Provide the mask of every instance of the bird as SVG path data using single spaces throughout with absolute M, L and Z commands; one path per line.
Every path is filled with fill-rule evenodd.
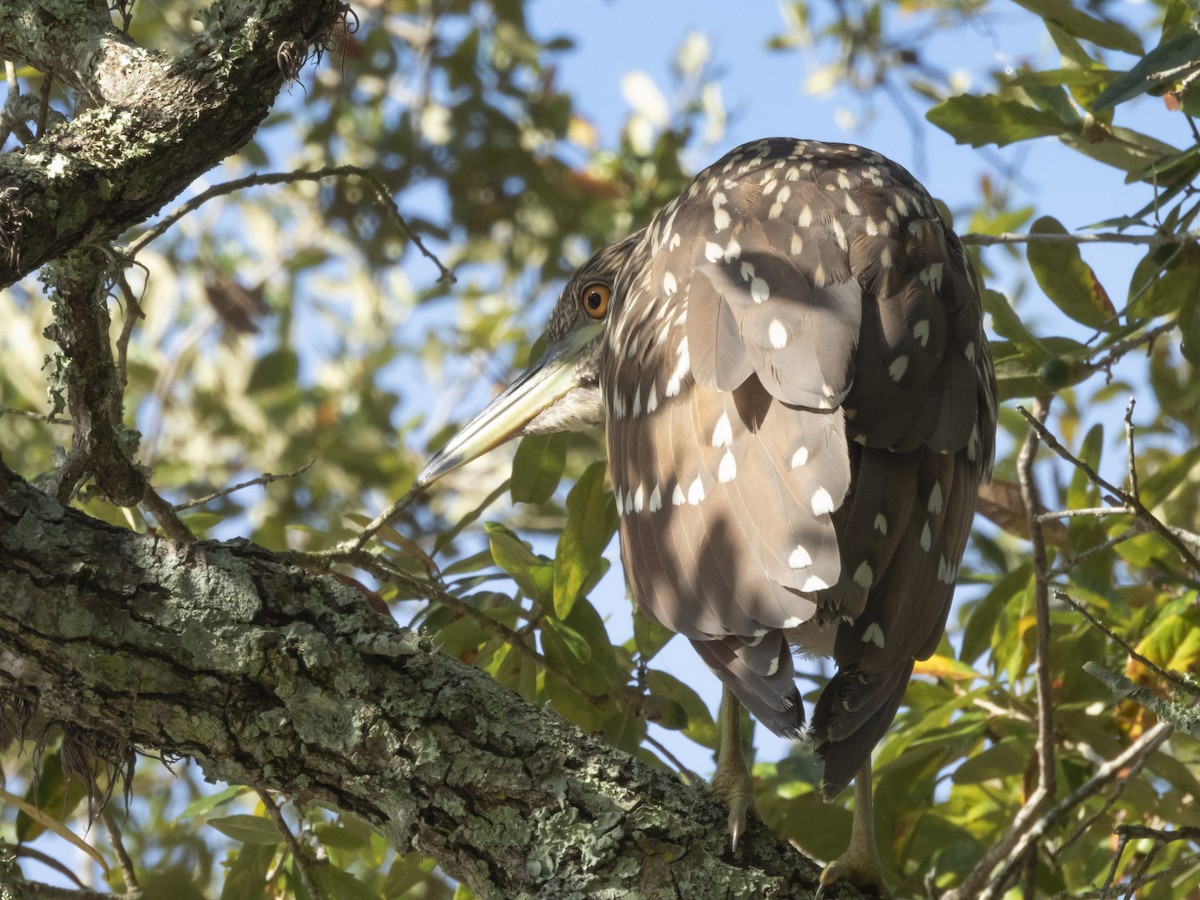
M 738 146 L 702 171 L 643 228 L 599 251 L 570 276 L 548 321 L 545 353 L 438 451 L 415 481 L 419 490 L 513 437 L 603 425 L 624 570 L 636 603 L 649 618 L 685 636 L 724 686 L 714 793 L 729 804 L 729 830 L 735 846 L 753 806 L 754 786 L 742 756 L 739 703 L 776 735 L 809 738 L 823 766 L 823 795 L 829 800 L 855 780 L 855 812 L 849 848 L 822 871 L 821 886 L 841 880 L 887 893 L 874 834 L 869 759 L 897 713 L 915 663 L 932 655 L 942 637 L 981 482 L 991 477 L 997 414 L 995 377 L 984 328 L 979 282 L 960 242 L 923 186 L 900 165 L 862 146 L 787 138 L 768 138 Z M 792 655 L 832 659 L 836 666 L 807 720 Z

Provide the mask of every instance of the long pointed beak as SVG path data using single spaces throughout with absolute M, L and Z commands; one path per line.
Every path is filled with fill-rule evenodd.
M 587 343 L 580 335 L 573 335 L 547 349 L 544 355 L 457 433 L 430 461 L 416 479 L 414 490 L 421 489 L 511 439 L 525 433 L 526 426 L 541 413 L 578 387 L 577 365 Z

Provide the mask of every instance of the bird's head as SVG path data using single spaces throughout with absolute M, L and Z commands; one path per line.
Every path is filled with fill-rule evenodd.
M 523 435 L 582 429 L 603 422 L 604 415 L 600 381 L 601 355 L 605 331 L 619 309 L 623 292 L 623 278 L 644 234 L 640 231 L 600 251 L 574 273 L 563 290 L 547 325 L 545 352 L 463 428 L 430 460 L 413 487 L 422 488 L 511 439 Z

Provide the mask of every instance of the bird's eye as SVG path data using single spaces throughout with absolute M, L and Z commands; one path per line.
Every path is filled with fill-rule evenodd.
M 604 318 L 607 312 L 610 298 L 610 289 L 607 285 L 600 283 L 593 283 L 586 286 L 582 294 L 583 309 L 591 317 L 598 320 Z

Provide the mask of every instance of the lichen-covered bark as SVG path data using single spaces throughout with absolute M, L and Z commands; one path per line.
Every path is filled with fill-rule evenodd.
M 579 731 L 552 712 L 531 706 L 481 672 L 440 654 L 418 635 L 401 630 L 338 581 L 289 568 L 263 549 L 244 543 L 179 544 L 109 526 L 61 506 L 0 465 L 0 691 L 33 700 L 45 716 L 148 749 L 191 756 L 214 778 L 287 792 L 365 818 L 400 849 L 414 848 L 436 857 L 446 870 L 487 897 L 808 897 L 815 885 L 815 866 L 758 825 L 733 855 L 728 849 L 723 810 L 706 794 Z
M 312 43 L 324 40 L 341 12 L 338 0 L 228 0 L 214 4 L 206 13 L 205 30 L 172 58 L 137 46 L 116 29 L 102 4 L 62 0 L 7 0 L 0 9 L 0 56 L 64 78 L 86 99 L 76 117 L 19 151 L 0 155 L 0 289 L 80 244 L 107 240 L 151 215 L 197 177 L 243 146 L 266 115 L 281 86 L 296 74 Z

